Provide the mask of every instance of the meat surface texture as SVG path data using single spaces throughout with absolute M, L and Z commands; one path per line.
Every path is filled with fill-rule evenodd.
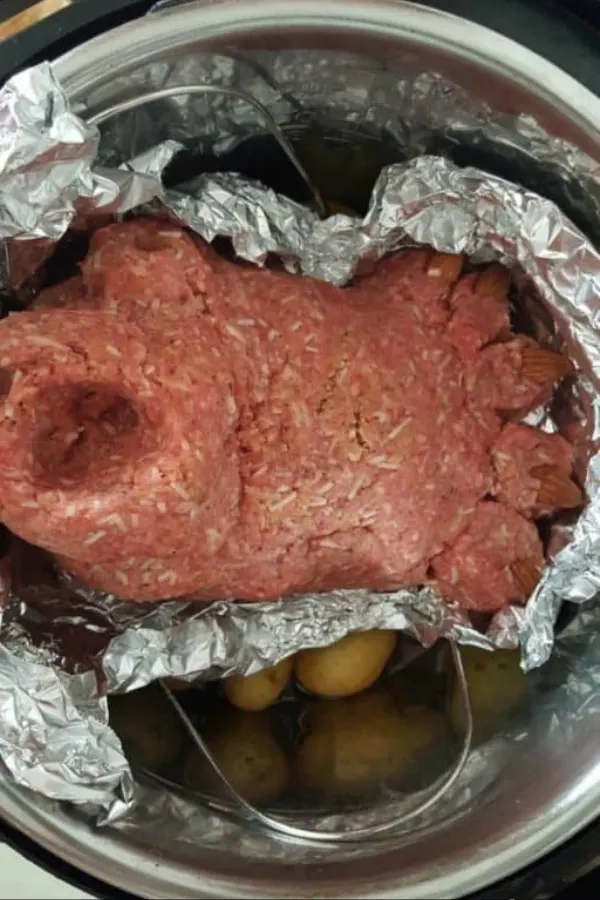
M 0 322 L 0 517 L 15 534 L 53 554 L 62 566 L 91 586 L 137 602 L 171 598 L 267 600 L 299 593 L 362 587 L 382 591 L 436 581 L 445 597 L 470 609 L 491 610 L 526 599 L 543 565 L 543 550 L 533 517 L 583 500 L 571 478 L 572 452 L 568 442 L 511 421 L 536 404 L 566 372 L 563 358 L 509 332 L 508 274 L 497 265 L 462 276 L 463 259 L 422 250 L 399 251 L 344 290 L 311 279 L 229 262 L 179 228 L 148 220 L 137 220 L 96 231 L 79 276 L 42 293 L 33 309 Z

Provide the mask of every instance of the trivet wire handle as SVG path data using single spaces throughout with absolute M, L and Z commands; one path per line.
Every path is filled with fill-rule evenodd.
M 184 85 L 158 89 L 120 102 L 104 109 L 86 119 L 89 125 L 99 125 L 118 114 L 138 108 L 149 103 L 163 99 L 185 95 L 203 95 L 210 94 L 228 96 L 246 103 L 257 112 L 271 134 L 305 183 L 310 192 L 319 215 L 327 216 L 327 207 L 318 189 L 299 160 L 292 145 L 281 128 L 265 106 L 248 93 L 216 85 L 202 84 L 204 85 Z
M 468 685 L 459 646 L 451 640 L 450 645 L 461 701 L 464 712 L 464 731 L 460 753 L 454 765 L 431 794 L 412 808 L 384 822 L 352 829 L 336 831 L 318 831 L 314 829 L 299 827 L 256 808 L 241 795 L 221 770 L 218 763 L 176 697 L 161 680 L 161 686 L 194 743 L 210 764 L 234 802 L 238 812 L 249 821 L 286 837 L 321 843 L 330 842 L 348 842 L 375 837 L 394 830 L 398 830 L 436 805 L 448 793 L 463 771 L 470 753 L 473 733 L 473 717 Z

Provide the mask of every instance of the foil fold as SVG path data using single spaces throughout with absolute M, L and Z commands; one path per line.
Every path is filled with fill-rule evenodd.
M 341 285 L 391 250 L 424 242 L 443 252 L 463 252 L 476 261 L 499 259 L 533 282 L 556 327 L 550 338 L 566 348 L 577 367 L 587 415 L 584 425 L 591 445 L 586 482 L 589 503 L 524 608 L 509 608 L 495 615 L 484 633 L 474 627 L 465 612 L 442 602 L 429 588 L 381 595 L 356 590 L 258 605 L 217 603 L 201 608 L 178 602 L 146 609 L 98 596 L 79 585 L 67 585 L 77 603 L 53 627 L 68 629 L 73 644 L 90 631 L 99 614 L 105 617 L 93 662 L 67 674 L 62 660 L 32 647 L 26 638 L 44 616 L 44 587 L 33 602 L 9 591 L 0 655 L 0 756 L 16 781 L 52 798 L 95 809 L 101 822 L 112 822 L 128 810 L 134 799 L 131 773 L 119 742 L 107 723 L 105 692 L 132 690 L 164 676 L 217 678 L 234 672 L 250 674 L 303 647 L 330 645 L 350 631 L 381 627 L 403 630 L 428 647 L 442 636 L 487 649 L 520 646 L 524 669 L 541 667 L 553 650 L 555 620 L 564 601 L 590 606 L 600 587 L 600 456 L 595 453 L 599 429 L 600 340 L 596 326 L 600 301 L 600 256 L 590 242 L 551 200 L 474 167 L 462 168 L 443 156 L 427 154 L 382 168 L 364 218 L 340 214 L 321 220 L 311 209 L 233 172 L 204 174 L 176 188 L 165 187 L 163 176 L 183 148 L 189 125 L 180 105 L 179 131 L 122 162 L 119 126 L 113 132 L 114 143 L 73 112 L 49 64 L 18 74 L 0 93 L 0 238 L 7 240 L 9 285 L 19 284 L 23 276 L 11 264 L 11 251 L 42 240 L 41 256 L 72 227 L 92 226 L 103 217 L 138 211 L 172 215 L 211 242 L 217 237 L 229 237 L 237 255 L 259 266 L 276 253 L 288 269 Z M 590 160 L 553 138 L 543 143 L 540 126 L 524 119 L 490 123 L 490 139 L 512 130 L 519 146 L 547 155 L 572 178 L 592 185 L 587 200 L 600 208 L 600 176 Z M 406 101 L 421 106 L 439 91 L 437 112 L 442 122 L 441 82 L 421 75 L 405 88 Z M 276 60 L 271 69 L 283 85 L 277 107 L 281 116 L 289 114 L 288 60 Z M 225 147 L 236 134 L 215 130 L 215 145 Z M 458 89 L 451 96 L 456 111 L 466 98 Z M 314 72 L 315 59 L 295 73 Z M 227 77 L 236 67 L 220 66 Z

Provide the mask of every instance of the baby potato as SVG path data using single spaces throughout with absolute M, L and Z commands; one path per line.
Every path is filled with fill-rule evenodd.
M 296 756 L 296 778 L 301 789 L 333 797 L 355 796 L 376 788 L 380 783 L 398 779 L 417 770 L 424 752 L 443 739 L 446 732 L 444 719 L 441 714 L 423 707 L 411 707 L 401 711 L 387 692 L 371 691 L 352 698 L 323 702 L 308 712 L 306 718 L 307 732 L 298 749 Z
M 293 658 L 289 657 L 270 667 L 248 676 L 236 675 L 223 679 L 222 684 L 223 693 L 232 705 L 242 710 L 249 711 L 261 711 L 272 705 L 280 695 L 288 683 L 291 676 L 293 665 Z
M 126 752 L 131 756 L 133 761 L 153 772 L 175 760 L 184 743 L 185 733 L 176 713 L 158 685 L 151 685 L 145 688 L 124 694 L 112 695 L 108 698 L 109 708 L 109 722 L 120 738 Z
M 478 740 L 488 736 L 494 729 L 502 724 L 502 720 L 519 706 L 524 700 L 527 694 L 527 677 L 521 668 L 519 650 L 500 650 L 488 651 L 470 647 L 462 647 L 461 652 L 466 679 L 468 684 L 473 715 L 474 737 Z M 463 735 L 465 725 L 465 715 L 456 678 L 449 699 L 449 712 L 451 723 L 457 734 Z
M 274 735 L 268 713 L 231 710 L 218 721 L 209 726 L 202 736 L 224 774 L 244 799 L 255 804 L 274 800 L 286 790 L 289 778 L 289 766 L 284 752 Z M 193 789 L 219 795 L 224 794 L 224 788 L 211 766 L 199 750 L 195 749 L 190 754 L 185 764 L 184 779 L 187 786 Z
M 397 633 L 386 629 L 351 633 L 338 642 L 328 647 L 309 649 L 301 651 L 295 656 L 294 669 L 295 677 L 300 685 L 309 692 L 325 697 L 336 698 L 351 696 L 368 688 L 378 679 L 396 647 Z

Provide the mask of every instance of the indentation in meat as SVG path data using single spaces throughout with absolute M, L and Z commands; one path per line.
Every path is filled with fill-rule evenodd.
M 38 480 L 66 486 L 85 478 L 95 481 L 105 470 L 114 470 L 119 475 L 126 460 L 138 452 L 138 446 L 145 436 L 141 431 L 141 420 L 135 405 L 116 388 L 102 384 L 80 382 L 74 385 L 61 384 L 50 387 L 35 398 L 37 435 L 33 445 L 33 468 Z

